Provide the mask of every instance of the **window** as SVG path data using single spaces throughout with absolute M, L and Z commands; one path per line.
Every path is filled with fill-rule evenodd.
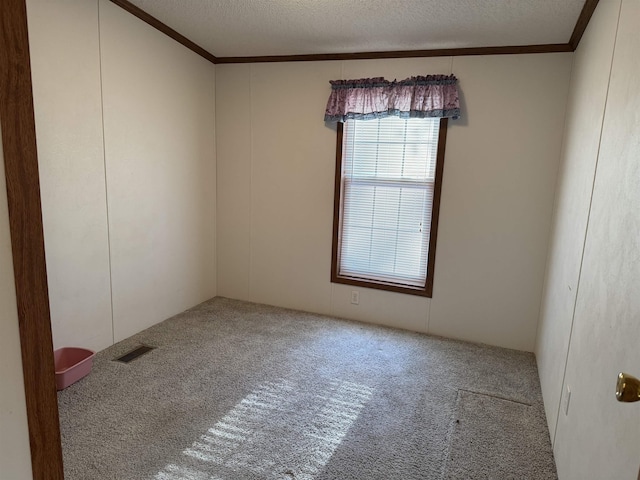
M 432 293 L 438 214 L 446 136 L 447 119 L 385 117 L 373 120 L 348 120 L 338 125 L 334 218 L 334 231 L 332 269 L 332 282 L 387 290 L 431 297 Z

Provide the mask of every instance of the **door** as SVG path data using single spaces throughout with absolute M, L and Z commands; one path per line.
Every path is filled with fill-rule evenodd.
M 640 468 L 640 403 L 619 403 L 615 396 L 616 382 L 619 371 L 640 377 L 640 63 L 636 55 L 640 48 L 640 37 L 637 33 L 637 26 L 640 22 L 640 3 L 636 0 L 623 0 L 606 108 L 580 282 L 578 288 L 574 328 L 572 334 L 555 443 L 555 451 L 560 479 L 620 479 L 637 480 Z M 567 387 L 572 391 L 569 397 Z

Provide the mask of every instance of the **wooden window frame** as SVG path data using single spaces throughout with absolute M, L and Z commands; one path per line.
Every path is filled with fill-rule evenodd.
M 333 232 L 332 251 L 331 282 L 335 283 L 420 296 L 432 298 L 433 290 L 437 236 L 445 153 L 448 122 L 448 118 L 441 118 L 439 129 L 435 177 L 428 256 L 427 261 L 427 275 L 426 282 L 424 287 L 405 286 L 393 283 L 388 283 L 381 281 L 367 280 L 338 274 L 338 265 L 340 245 L 340 224 L 342 189 L 343 141 L 343 123 L 337 123 L 336 161 L 334 195 Z

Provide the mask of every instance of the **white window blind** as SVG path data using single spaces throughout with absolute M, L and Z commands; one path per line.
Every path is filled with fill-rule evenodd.
M 440 118 L 409 118 L 387 117 L 374 120 L 348 120 L 344 123 L 339 255 L 338 275 L 373 281 L 418 287 L 425 287 L 434 190 Z

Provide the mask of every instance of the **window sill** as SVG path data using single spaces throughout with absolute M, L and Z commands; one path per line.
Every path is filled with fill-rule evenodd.
M 428 283 L 430 283 L 428 278 L 426 287 L 417 287 L 370 280 L 365 280 L 360 278 L 334 275 L 332 274 L 331 282 L 334 283 L 361 287 L 388 291 L 396 293 L 400 293 L 431 298 L 432 296 L 432 286 Z

